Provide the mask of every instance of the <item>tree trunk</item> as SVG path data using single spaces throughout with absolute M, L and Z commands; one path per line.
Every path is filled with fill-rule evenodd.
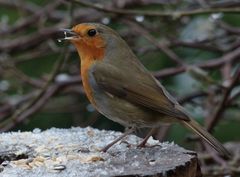
M 118 132 L 108 131 L 101 131 L 96 129 L 88 128 L 57 129 L 53 128 L 42 132 L 37 128 L 32 132 L 22 132 L 4 133 L 0 134 L 0 157 L 1 169 L 0 176 L 6 177 L 9 176 L 13 177 L 18 176 L 31 177 L 35 176 L 48 177 L 64 177 L 68 176 L 71 177 L 76 176 L 93 177 L 127 176 L 182 177 L 200 177 L 201 174 L 196 153 L 184 149 L 172 143 L 159 143 L 152 139 L 149 140 L 146 148 L 137 148 L 136 145 L 142 140 L 134 135 L 127 136 L 122 142 L 115 145 L 105 153 L 98 150 L 122 134 Z

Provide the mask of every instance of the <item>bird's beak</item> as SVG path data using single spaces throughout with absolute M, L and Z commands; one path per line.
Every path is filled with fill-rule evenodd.
M 63 32 L 64 36 L 63 38 L 59 38 L 58 41 L 60 42 L 64 40 L 72 40 L 80 38 L 80 37 L 77 33 L 70 29 L 60 29 L 61 32 Z

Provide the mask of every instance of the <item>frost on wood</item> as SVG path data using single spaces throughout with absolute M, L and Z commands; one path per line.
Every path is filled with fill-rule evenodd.
M 53 128 L 46 131 L 36 129 L 32 132 L 18 132 L 4 133 L 0 134 L 0 164 L 1 162 L 0 173 L 0 177 L 33 177 L 37 176 L 46 177 L 64 177 L 68 176 L 73 177 L 77 176 L 92 177 L 103 176 L 101 177 L 118 176 L 147 176 L 172 177 L 176 176 L 181 177 L 195 177 L 200 176 L 196 154 L 192 151 L 188 151 L 172 143 L 159 143 L 151 138 L 148 142 L 148 147 L 140 149 L 135 146 L 142 140 L 134 135 L 128 136 L 122 141 L 111 148 L 108 152 L 104 153 L 98 151 L 121 134 L 120 132 L 107 131 L 90 128 L 82 128 L 60 129 Z

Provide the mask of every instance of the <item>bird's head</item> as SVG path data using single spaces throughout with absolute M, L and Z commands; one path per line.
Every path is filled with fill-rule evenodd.
M 75 26 L 71 29 L 63 29 L 65 36 L 62 40 L 70 40 L 70 42 L 74 44 L 77 49 L 82 61 L 86 59 L 95 60 L 103 59 L 105 55 L 108 51 L 110 52 L 114 50 L 118 50 L 125 47 L 127 45 L 126 44 L 116 32 L 110 28 L 104 25 L 96 23 L 83 23 Z

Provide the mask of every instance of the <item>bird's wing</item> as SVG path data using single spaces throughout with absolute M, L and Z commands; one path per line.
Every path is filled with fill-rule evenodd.
M 130 74 L 123 71 L 118 68 L 108 64 L 97 64 L 92 68 L 92 72 L 93 76 L 99 87 L 103 89 L 104 91 L 109 93 L 115 96 L 125 99 L 134 104 L 140 105 L 168 116 L 188 121 L 189 119 L 187 115 L 184 112 L 177 108 L 179 105 L 168 97 L 169 94 L 164 89 L 161 85 L 159 85 L 155 79 L 148 73 L 146 71 L 141 74 L 138 73 L 134 74 L 134 72 Z

